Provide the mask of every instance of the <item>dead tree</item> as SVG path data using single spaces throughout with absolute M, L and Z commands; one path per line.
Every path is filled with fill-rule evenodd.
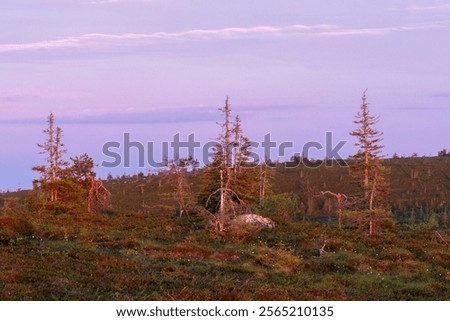
M 322 190 L 321 195 L 330 195 L 336 198 L 337 202 L 337 206 L 338 222 L 338 226 L 340 230 L 342 227 L 342 223 L 343 205 L 343 201 L 347 199 L 348 197 L 344 194 L 340 193 L 336 193 L 329 191 L 323 191 Z
M 180 216 L 189 216 L 188 212 L 185 197 L 186 199 L 186 181 L 185 183 L 186 177 L 186 173 L 189 169 L 193 169 L 198 166 L 198 161 L 194 160 L 190 155 L 189 157 L 176 160 L 172 160 L 168 162 L 169 170 L 170 173 L 174 173 L 176 178 L 176 183 L 177 197 L 179 205 L 180 212 Z
M 319 250 L 319 255 L 321 256 L 326 253 L 325 247 L 326 247 L 327 240 L 324 240 L 324 242 L 322 246 Z
M 101 180 L 96 180 L 94 176 L 90 176 L 90 186 L 88 196 L 88 212 L 91 213 L 93 209 L 107 209 L 111 208 L 111 194 L 108 189 L 105 188 Z
M 445 239 L 449 237 L 443 233 L 445 232 L 441 232 L 437 230 L 436 230 L 433 237 L 433 240 L 436 240 L 441 242 L 450 247 L 449 242 Z M 442 236 L 445 235 L 445 236 L 446 237 Z
M 216 232 L 224 232 L 228 224 L 232 217 L 236 216 L 236 207 L 239 205 L 233 201 L 233 196 L 237 201 L 240 204 L 244 203 L 237 194 L 231 189 L 225 187 L 223 180 L 223 174 L 221 170 L 221 183 L 220 188 L 210 194 L 206 202 L 205 208 L 206 206 L 207 208 L 212 197 L 216 194 L 220 194 L 219 212 L 215 215 L 210 213 L 214 218 Z

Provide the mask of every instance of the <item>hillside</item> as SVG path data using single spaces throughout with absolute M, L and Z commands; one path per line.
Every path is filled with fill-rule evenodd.
M 321 224 L 285 222 L 278 220 L 276 228 L 269 230 L 256 230 L 226 240 L 213 236 L 199 218 L 183 219 L 165 214 L 154 215 L 126 214 L 113 215 L 97 214 L 92 216 L 52 215 L 39 216 L 33 215 L 0 217 L 0 300 L 446 300 L 450 299 L 450 250 L 448 245 L 435 236 L 435 231 L 422 228 L 387 229 L 377 238 L 369 238 L 354 229 L 339 230 Z M 450 233 L 440 232 L 449 240 Z
M 385 161 L 391 168 L 391 192 L 389 199 L 394 210 L 394 220 L 388 218 L 379 221 L 379 230 L 375 236 L 369 237 L 365 228 L 348 222 L 339 230 L 335 223 L 335 204 L 317 193 L 325 189 L 351 194 L 354 188 L 347 169 L 342 167 L 286 168 L 283 163 L 276 166 L 272 182 L 273 195 L 260 207 L 253 208 L 274 220 L 277 225 L 272 229 L 246 227 L 221 236 L 213 233 L 205 216 L 193 211 L 189 217 L 179 217 L 174 196 L 174 187 L 171 175 L 167 174 L 113 178 L 104 182 L 112 194 L 113 208 L 96 213 L 58 214 L 30 212 L 23 204 L 29 192 L 23 191 L 2 195 L 3 213 L 0 217 L 0 300 L 450 300 L 450 230 L 445 219 L 449 209 L 449 157 L 432 158 L 393 159 Z M 194 200 L 199 187 L 202 170 L 189 173 L 190 193 Z
M 389 159 L 384 161 L 390 172 L 390 187 L 387 201 L 394 215 L 400 223 L 408 222 L 412 215 L 417 222 L 425 222 L 433 212 L 441 216 L 445 213 L 450 214 L 450 157 L 418 157 L 416 158 L 403 158 Z M 348 168 L 337 165 L 327 167 L 323 165 L 316 168 L 294 163 L 277 163 L 271 183 L 273 194 L 291 193 L 298 199 L 299 209 L 299 215 L 310 216 L 320 216 L 324 215 L 334 217 L 335 205 L 333 200 L 319 197 L 320 191 L 328 190 L 351 195 L 355 193 L 356 186 Z M 154 212 L 165 211 L 176 212 L 176 204 L 174 196 L 175 184 L 169 175 L 160 174 L 147 176 L 142 174 L 134 176 L 126 176 L 105 181 L 105 185 L 112 192 L 113 198 L 114 210 Z M 190 191 L 194 199 L 201 183 L 201 170 L 197 170 L 189 175 Z

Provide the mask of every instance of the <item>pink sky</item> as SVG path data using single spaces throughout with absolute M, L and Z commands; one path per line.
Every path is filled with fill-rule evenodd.
M 63 127 L 70 157 L 88 151 L 99 164 L 104 160 L 100 150 L 106 141 L 116 139 L 126 132 L 143 141 L 171 139 L 178 131 L 186 136 L 193 132 L 203 140 L 217 136 L 215 122 L 219 116 L 217 110 L 229 94 L 233 110 L 242 116 L 246 133 L 255 141 L 260 141 L 268 131 L 281 140 L 290 140 L 299 146 L 310 140 L 324 141 L 325 131 L 333 131 L 339 140 L 346 140 L 359 105 L 362 91 L 367 88 L 371 111 L 381 117 L 379 127 L 385 134 L 386 153 L 436 155 L 439 149 L 449 148 L 450 74 L 450 4 L 445 1 L 387 1 L 367 2 L 355 1 L 337 2 L 301 1 L 225 1 L 127 0 L 105 1 L 83 0 L 5 0 L 0 3 L 0 140 L 4 149 L 1 155 L 0 189 L 29 188 L 34 175 L 30 167 L 44 162 L 35 145 L 44 139 L 41 133 L 50 110 L 54 112 L 58 123 Z M 346 148 L 347 153 L 354 152 L 351 141 Z M 125 169 L 117 168 L 114 173 L 121 174 Z M 99 168 L 104 176 L 107 170 Z

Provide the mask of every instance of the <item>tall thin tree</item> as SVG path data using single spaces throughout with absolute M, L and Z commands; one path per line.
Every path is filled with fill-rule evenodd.
M 361 107 L 354 122 L 358 127 L 350 133 L 353 136 L 357 139 L 356 145 L 358 149 L 357 153 L 351 157 L 353 161 L 353 169 L 359 178 L 362 186 L 364 204 L 368 210 L 367 214 L 370 236 L 374 235 L 376 221 L 390 215 L 388 211 L 383 211 L 380 206 L 387 191 L 388 185 L 388 169 L 381 164 L 383 146 L 381 143 L 383 139 L 382 136 L 383 133 L 374 127 L 379 122 L 379 117 L 371 115 L 368 105 L 366 94 L 367 90 L 363 92 Z M 376 211 L 375 208 L 378 208 L 382 211 Z
M 195 169 L 198 165 L 198 161 L 189 156 L 190 157 L 183 158 L 176 160 L 169 160 L 168 163 L 169 173 L 175 174 L 176 180 L 177 199 L 179 204 L 179 209 L 180 217 L 185 216 L 189 216 L 186 200 L 188 185 L 186 181 L 187 171 Z
M 381 184 L 382 167 L 380 162 L 383 145 L 381 145 L 383 133 L 375 128 L 374 125 L 378 123 L 380 117 L 371 115 L 368 105 L 366 94 L 367 90 L 364 90 L 362 98 L 362 104 L 354 122 L 358 127 L 349 134 L 355 137 L 357 141 L 355 144 L 358 148 L 357 153 L 350 158 L 353 160 L 353 168 L 357 174 L 361 178 L 363 189 L 363 196 L 369 206 L 369 209 L 372 210 L 374 205 L 374 196 L 380 188 L 382 184 Z
M 224 106 L 218 109 L 222 112 L 222 120 L 217 124 L 221 127 L 221 131 L 217 139 L 217 144 L 214 149 L 214 154 L 212 163 L 206 167 L 202 176 L 203 186 L 199 194 L 199 200 L 207 209 L 217 217 L 219 224 L 219 228 L 221 232 L 238 208 L 241 208 L 246 198 L 252 193 L 258 193 L 257 182 L 257 175 L 253 169 L 248 167 L 251 144 L 249 140 L 242 134 L 241 122 L 239 116 L 233 121 L 231 117 L 231 110 L 228 96 Z M 254 177 L 255 183 L 248 177 Z
M 48 124 L 47 128 L 42 131 L 46 136 L 44 143 L 37 145 L 43 150 L 39 153 L 46 155 L 46 159 L 47 165 L 37 166 L 33 167 L 33 170 L 40 172 L 41 178 L 34 182 L 40 185 L 48 187 L 51 201 L 58 201 L 58 190 L 55 183 L 64 176 L 64 171 L 68 164 L 63 158 L 63 156 L 66 152 L 65 146 L 62 142 L 63 133 L 60 127 L 55 126 L 55 119 L 53 113 L 51 113 L 48 118 L 47 122 Z
M 231 199 L 230 194 L 231 175 L 232 157 L 232 131 L 231 110 L 229 102 L 229 96 L 226 97 L 225 105 L 219 109 L 223 115 L 223 120 L 221 124 L 222 131 L 218 138 L 219 142 L 219 146 L 217 146 L 220 151 L 217 155 L 220 159 L 221 164 L 220 169 L 220 191 L 219 218 L 224 224 L 228 216 L 226 212 L 227 208 L 226 204 L 227 200 Z

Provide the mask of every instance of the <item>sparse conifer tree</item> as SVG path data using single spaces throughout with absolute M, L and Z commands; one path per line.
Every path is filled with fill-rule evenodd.
M 45 142 L 37 145 L 43 150 L 39 153 L 46 155 L 46 165 L 36 166 L 32 169 L 39 172 L 41 177 L 33 182 L 35 189 L 48 194 L 48 198 L 43 204 L 46 209 L 51 210 L 56 213 L 69 212 L 67 211 L 78 212 L 86 209 L 90 212 L 93 207 L 98 208 L 102 208 L 109 207 L 109 193 L 103 186 L 101 182 L 95 178 L 96 175 L 93 169 L 95 165 L 93 159 L 86 154 L 71 159 L 72 164 L 64 160 L 63 155 L 67 152 L 62 141 L 62 128 L 55 126 L 55 118 L 52 112 L 48 118 L 48 127 L 43 131 L 46 136 Z
M 218 143 L 214 150 L 215 155 L 211 164 L 206 167 L 202 178 L 203 182 L 203 187 L 199 195 L 199 201 L 209 212 L 216 213 L 219 224 L 219 230 L 222 230 L 227 223 L 236 212 L 236 205 L 243 205 L 246 199 L 258 198 L 258 175 L 255 168 L 251 168 L 249 165 L 251 145 L 249 140 L 243 135 L 239 116 L 236 117 L 234 123 L 231 119 L 231 111 L 228 96 L 223 107 L 219 108 L 223 117 L 222 122 L 218 123 L 221 128 L 221 132 L 217 139 Z
M 66 152 L 65 146 L 62 142 L 62 129 L 55 126 L 55 119 L 53 113 L 51 113 L 48 118 L 48 127 L 42 131 L 46 136 L 45 143 L 37 145 L 43 150 L 39 153 L 46 155 L 46 159 L 47 165 L 37 166 L 33 167 L 34 170 L 40 173 L 40 179 L 33 182 L 34 184 L 43 188 L 49 190 L 50 201 L 57 201 L 59 198 L 57 185 L 57 181 L 63 178 L 65 170 L 68 164 L 63 158 L 63 156 Z
M 379 122 L 379 117 L 371 115 L 368 105 L 366 94 L 367 89 L 363 94 L 360 110 L 357 114 L 354 122 L 358 127 L 349 134 L 357 139 L 356 145 L 358 148 L 358 152 L 350 158 L 353 160 L 352 168 L 362 185 L 362 196 L 368 210 L 368 216 L 369 234 L 371 237 L 374 233 L 374 226 L 377 216 L 382 217 L 381 212 L 373 209 L 381 206 L 384 197 L 387 192 L 387 182 L 388 170 L 381 163 L 383 145 L 381 145 L 382 140 L 382 132 L 373 127 Z
M 87 203 L 87 211 L 90 212 L 96 209 L 108 209 L 111 207 L 110 192 L 104 187 L 102 182 L 96 178 L 96 174 L 94 170 L 95 164 L 93 159 L 86 153 L 85 154 L 71 158 L 72 164 L 71 166 L 67 168 L 67 175 L 66 179 L 70 180 L 82 188 L 83 192 L 83 198 Z
M 378 123 L 380 117 L 371 115 L 369 109 L 365 90 L 362 97 L 362 104 L 354 122 L 358 127 L 349 134 L 353 136 L 357 139 L 356 145 L 358 148 L 358 152 L 350 158 L 353 160 L 352 168 L 355 173 L 359 177 L 362 184 L 363 196 L 368 205 L 369 210 L 373 209 L 377 201 L 379 201 L 386 187 L 386 169 L 381 164 L 382 153 L 383 145 L 381 145 L 382 140 L 382 133 L 373 126 Z
M 72 164 L 67 170 L 67 176 L 74 179 L 77 183 L 87 190 L 89 189 L 91 177 L 95 178 L 96 174 L 94 170 L 94 165 L 95 167 L 94 161 L 89 155 L 85 153 L 85 154 L 71 158 Z

